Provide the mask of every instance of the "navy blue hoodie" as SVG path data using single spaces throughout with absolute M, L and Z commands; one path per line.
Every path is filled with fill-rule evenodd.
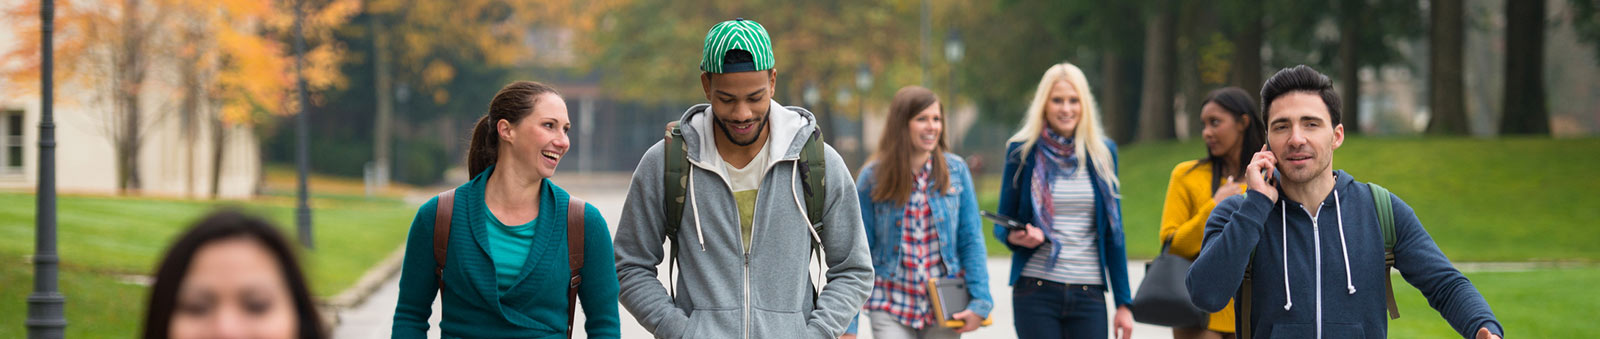
M 1254 191 L 1229 198 L 1218 204 L 1207 222 L 1202 250 L 1188 273 L 1187 285 L 1194 304 L 1211 313 L 1222 309 L 1239 289 L 1246 266 L 1253 266 L 1252 313 L 1248 323 L 1257 338 L 1383 338 L 1387 336 L 1386 292 L 1384 283 L 1390 276 L 1385 270 L 1384 244 L 1370 188 L 1342 171 L 1335 171 L 1336 183 L 1314 219 L 1303 205 L 1285 198 L 1276 203 Z M 1391 197 L 1396 234 L 1395 265 L 1406 281 L 1420 290 L 1430 303 L 1457 332 L 1470 339 L 1482 326 L 1500 336 L 1503 330 L 1483 297 L 1440 251 L 1409 206 L 1397 197 Z

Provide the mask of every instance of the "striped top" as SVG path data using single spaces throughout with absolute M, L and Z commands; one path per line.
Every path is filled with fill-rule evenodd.
M 1097 232 L 1094 227 L 1094 194 L 1092 185 L 1086 171 L 1081 169 L 1069 176 L 1061 176 L 1051 185 L 1054 217 L 1052 221 L 1053 231 L 1045 236 L 1049 239 L 1037 249 L 1027 262 L 1021 275 L 1060 283 L 1071 284 L 1104 285 L 1098 254 Z M 1054 246 L 1062 246 L 1052 268 L 1049 264 Z

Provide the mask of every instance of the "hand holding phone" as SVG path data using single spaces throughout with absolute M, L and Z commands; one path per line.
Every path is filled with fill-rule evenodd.
M 1276 186 L 1271 184 L 1271 180 L 1277 180 L 1273 175 L 1276 171 L 1276 155 L 1264 144 L 1262 149 L 1254 154 L 1249 164 L 1247 165 L 1245 182 L 1250 189 L 1266 196 L 1274 202 L 1278 200 L 1278 191 Z

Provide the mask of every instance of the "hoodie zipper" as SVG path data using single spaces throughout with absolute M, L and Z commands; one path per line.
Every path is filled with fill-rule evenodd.
M 750 279 L 749 275 L 750 255 L 754 244 L 757 228 L 752 219 L 751 244 L 744 247 L 742 268 L 743 276 L 743 292 L 744 306 L 742 311 L 743 315 L 743 338 L 749 339 L 750 323 Z M 731 190 L 731 182 L 723 173 L 714 170 L 709 166 L 698 161 L 690 159 L 690 163 L 717 174 Z M 774 168 L 778 162 L 787 161 L 798 161 L 798 158 L 792 159 L 785 158 L 777 161 L 769 161 L 764 170 L 761 172 L 763 177 Z M 742 216 L 736 215 L 735 218 L 736 223 L 742 223 Z
M 1316 283 L 1314 291 L 1316 295 L 1315 322 L 1316 338 L 1322 338 L 1322 313 L 1323 309 L 1322 292 L 1321 258 L 1320 247 L 1320 229 L 1318 221 L 1318 216 L 1314 215 L 1302 205 L 1302 209 L 1307 215 L 1313 223 L 1314 255 L 1315 258 L 1314 273 Z
M 750 256 L 754 244 L 757 228 L 752 219 L 752 225 L 750 245 L 744 247 L 742 270 L 743 274 L 744 295 L 743 320 L 743 338 L 750 339 L 750 315 L 751 311 L 750 292 L 750 280 L 749 276 Z M 695 159 L 686 159 L 692 164 L 714 173 L 719 177 L 730 190 L 730 196 L 732 187 L 731 180 L 721 171 L 715 170 L 713 166 L 704 163 Z M 798 156 L 790 157 L 786 154 L 775 161 L 771 160 L 767 161 L 760 175 L 764 177 L 779 163 L 785 161 L 800 161 Z M 741 216 L 735 215 L 735 221 L 742 224 Z M 768 157 L 774 156 L 769 152 Z M 771 148 L 765 151 L 773 151 Z M 798 175 L 797 172 L 790 175 Z M 757 200 L 759 201 L 759 194 Z

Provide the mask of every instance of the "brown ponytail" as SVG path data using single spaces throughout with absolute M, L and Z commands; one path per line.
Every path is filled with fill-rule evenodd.
M 517 81 L 503 87 L 492 99 L 487 112 L 474 126 L 467 156 L 469 180 L 475 177 L 491 166 L 497 163 L 499 138 L 496 125 L 501 119 L 513 124 L 532 113 L 534 108 L 538 103 L 539 97 L 546 93 L 559 95 L 555 88 L 541 83 L 529 81 Z

